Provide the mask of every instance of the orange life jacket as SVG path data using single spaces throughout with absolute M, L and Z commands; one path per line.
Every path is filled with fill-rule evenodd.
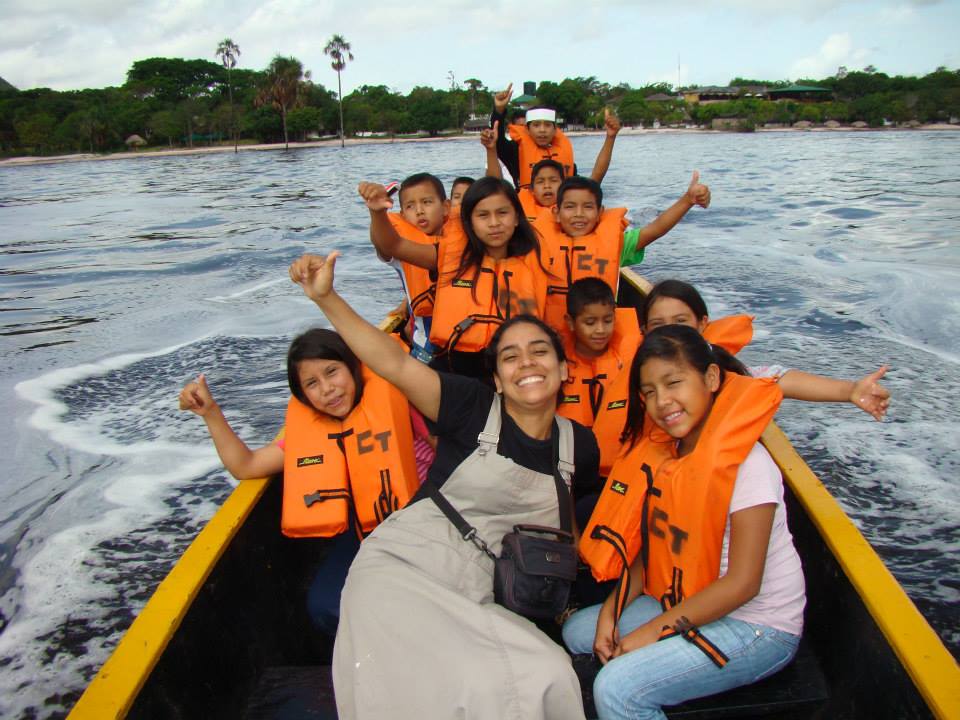
M 621 605 L 629 590 L 629 567 L 640 551 L 644 569 L 644 592 L 661 601 L 665 610 L 703 589 L 719 577 L 721 549 L 732 492 L 739 468 L 774 415 L 783 397 L 776 380 L 748 378 L 728 372 L 694 449 L 684 457 L 676 457 L 676 442 L 646 416 L 644 434 L 636 446 L 618 458 L 581 539 L 580 552 L 598 581 L 620 577 Z
M 428 317 L 432 315 L 436 291 L 436 272 L 405 262 L 401 262 L 405 285 L 412 314 L 421 317 Z M 403 238 L 412 242 L 436 246 L 442 240 L 463 235 L 458 214 L 451 214 L 443 227 L 442 234 L 436 237 L 428 235 L 415 225 L 406 220 L 401 213 L 388 213 L 387 217 L 398 234 Z
M 600 469 L 600 476 L 608 476 L 621 448 L 620 438 L 625 426 L 629 388 L 629 369 L 633 359 L 632 353 L 627 362 L 625 371 L 617 376 L 606 388 L 605 399 L 595 417 L 592 429 L 596 437 L 601 454 Z M 735 315 L 709 322 L 702 335 L 711 343 L 722 347 L 732 354 L 736 354 L 752 340 L 752 317 L 747 315 Z
M 438 249 L 438 277 L 437 292 L 430 334 L 430 342 L 447 351 L 476 352 L 484 349 L 498 326 L 514 315 L 530 314 L 542 319 L 546 293 L 546 277 L 535 252 L 499 260 L 484 256 L 479 273 L 472 267 L 460 277 L 455 277 L 461 256 L 466 246 L 466 236 L 457 239 L 443 240 Z
M 563 177 L 571 177 L 574 173 L 574 157 L 572 145 L 564 133 L 558 128 L 549 146 L 543 148 L 537 144 L 529 133 L 525 125 L 510 124 L 507 129 L 510 136 L 518 145 L 518 167 L 520 178 L 515 178 L 520 186 L 529 186 L 531 182 L 532 168 L 539 162 L 546 159 L 552 159 L 563 165 L 564 169 Z
M 541 234 L 541 243 L 546 259 L 545 268 L 560 279 L 552 278 L 548 289 L 545 322 L 561 333 L 566 312 L 566 297 L 570 283 L 585 277 L 599 277 L 607 283 L 616 295 L 619 279 L 620 262 L 623 246 L 623 233 L 627 226 L 625 208 L 612 208 L 602 212 L 597 225 L 590 234 L 576 238 L 568 236 L 556 222 L 545 222 L 543 217 L 539 217 L 535 227 Z
M 618 308 L 615 312 L 614 331 L 606 351 L 598 358 L 584 358 L 575 352 L 576 338 L 567 326 L 561 336 L 567 359 L 568 378 L 562 387 L 563 395 L 557 410 L 559 415 L 575 420 L 590 428 L 606 396 L 606 388 L 622 374 L 628 374 L 631 361 L 642 338 L 635 308 Z
M 364 367 L 362 371 L 363 389 L 360 401 L 346 418 L 339 420 L 318 412 L 292 397 L 287 406 L 284 451 L 284 470 L 281 527 L 283 534 L 293 537 L 332 537 L 348 529 L 352 503 L 358 527 L 363 534 L 371 532 L 384 518 L 407 503 L 419 486 L 408 403 L 404 395 L 392 385 Z
M 522 187 L 518 192 L 518 197 L 528 221 L 532 223 L 536 222 L 538 218 L 543 210 L 549 210 L 549 208 L 539 205 L 532 191 L 527 187 Z

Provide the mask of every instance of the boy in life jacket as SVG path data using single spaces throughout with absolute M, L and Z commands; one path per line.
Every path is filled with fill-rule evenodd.
M 551 223 L 541 214 L 534 226 L 541 234 L 547 270 L 563 279 L 548 289 L 545 319 L 548 325 L 562 332 L 566 307 L 565 298 L 568 286 L 581 277 L 594 276 L 601 277 L 616 292 L 619 280 L 619 267 L 642 263 L 647 246 L 668 232 L 695 206 L 707 208 L 710 202 L 710 189 L 699 182 L 699 171 L 694 171 L 690 184 L 678 200 L 645 227 L 627 229 L 626 208 L 605 209 L 602 204 L 603 194 L 600 184 L 590 178 L 576 176 L 565 179 L 557 191 L 557 202 Z
M 466 190 L 473 184 L 474 178 L 463 176 L 455 178 L 451 186 L 450 199 L 451 208 L 458 207 Z
M 532 180 L 532 167 L 542 160 L 549 159 L 557 161 L 563 168 L 562 177 L 568 177 L 577 174 L 572 145 L 567 137 L 556 125 L 556 113 L 554 109 L 540 107 L 527 110 L 523 124 L 506 124 L 506 111 L 512 92 L 512 83 L 508 88 L 496 94 L 490 124 L 497 129 L 497 155 L 510 174 L 517 189 L 530 187 Z M 605 108 L 606 139 L 597 158 L 592 176 L 601 181 L 609 165 L 615 138 L 620 129 L 620 122 L 612 112 Z
M 568 378 L 563 387 L 563 393 L 558 414 L 577 421 L 587 427 L 592 427 L 598 411 L 606 398 L 606 388 L 628 369 L 634 354 L 642 338 L 636 311 L 632 308 L 617 308 L 612 288 L 602 278 L 589 277 L 579 279 L 572 284 L 566 297 L 566 326 L 561 334 L 568 361 Z
M 282 533 L 290 537 L 328 537 L 327 551 L 307 591 L 307 609 L 314 627 L 325 635 L 334 636 L 338 625 L 341 591 L 350 565 L 360 546 L 360 537 L 369 534 L 385 517 L 406 504 L 419 486 L 420 478 L 414 455 L 412 435 L 427 433 L 413 421 L 414 410 L 400 391 L 362 365 L 340 336 L 330 329 L 313 328 L 293 339 L 287 355 L 287 376 L 291 394 L 286 413 L 284 437 L 260 448 L 250 448 L 233 430 L 211 392 L 203 374 L 185 385 L 179 396 L 179 408 L 202 417 L 225 469 L 239 481 L 283 474 L 283 495 L 280 524 Z
M 422 244 L 436 245 L 446 234 L 459 233 L 459 220 L 454 218 L 452 227 L 447 227 L 451 204 L 439 179 L 430 173 L 418 173 L 408 177 L 400 184 L 399 195 L 400 213 L 389 213 L 384 210 L 370 210 L 370 238 L 381 260 L 393 266 L 400 277 L 410 309 L 412 327 L 409 332 L 412 355 L 426 363 L 430 362 L 436 349 L 429 340 L 436 286 L 436 273 L 396 259 L 388 251 L 399 238 Z M 386 208 L 394 206 L 387 188 L 378 183 L 361 182 L 357 191 L 365 200 L 374 195 L 383 196 Z

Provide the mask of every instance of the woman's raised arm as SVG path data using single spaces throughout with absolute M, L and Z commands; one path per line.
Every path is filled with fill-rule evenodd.
M 306 254 L 291 264 L 289 272 L 292 281 L 301 286 L 307 296 L 316 303 L 361 362 L 399 389 L 424 416 L 433 421 L 437 419 L 440 402 L 440 380 L 437 372 L 412 357 L 384 333 L 357 314 L 333 288 L 334 270 L 338 251 L 326 257 Z

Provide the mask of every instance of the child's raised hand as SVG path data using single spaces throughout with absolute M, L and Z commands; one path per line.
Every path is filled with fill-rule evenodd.
M 876 420 L 881 421 L 885 415 L 889 406 L 890 398 L 890 393 L 886 388 L 879 384 L 879 380 L 883 377 L 888 370 L 888 366 L 884 365 L 875 372 L 865 376 L 854 383 L 850 398 L 852 403 L 875 418 Z
M 604 107 L 604 122 L 607 138 L 615 138 L 621 129 L 622 126 L 619 118 L 615 112 L 611 111 L 609 107 Z
M 711 195 L 709 187 L 699 182 L 699 171 L 695 170 L 686 194 L 690 202 L 695 205 L 705 208 L 709 206 L 711 199 Z
M 510 83 L 506 89 L 495 94 L 494 101 L 495 108 L 498 114 L 503 114 L 505 111 L 512 95 L 512 83 Z
M 325 258 L 317 255 L 305 254 L 291 264 L 289 272 L 292 281 L 301 286 L 308 297 L 316 302 L 326 297 L 332 292 L 336 259 L 339 255 L 339 251 L 334 251 Z
M 179 409 L 193 412 L 202 418 L 217 406 L 207 385 L 204 374 L 200 374 L 195 381 L 188 382 L 181 391 L 179 397 Z
M 358 192 L 364 201 L 369 210 L 373 212 L 384 211 L 393 207 L 393 201 L 389 196 L 386 189 L 382 184 L 370 182 L 361 182 L 358 187 Z
M 499 121 L 495 121 L 492 128 L 484 128 L 481 132 L 480 141 L 483 146 L 488 149 L 492 149 L 496 147 L 498 129 L 499 127 Z

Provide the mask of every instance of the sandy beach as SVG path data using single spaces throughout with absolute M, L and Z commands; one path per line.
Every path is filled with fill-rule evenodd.
M 42 164 L 152 158 L 187 155 L 234 152 L 234 145 L 226 145 L 119 152 L 113 153 L 81 153 L 51 156 L 25 156 L 9 158 L 0 160 L 0 167 L 11 167 Z M 834 128 L 819 126 L 808 128 L 783 127 L 779 128 L 757 128 L 755 132 L 768 133 L 839 132 L 899 132 L 960 130 L 960 125 L 941 123 L 905 128 L 857 128 L 846 126 Z M 395 138 L 347 138 L 344 145 L 356 145 L 448 141 L 478 142 L 479 134 L 465 135 L 443 135 L 435 137 Z M 621 129 L 620 135 L 670 134 L 675 133 L 722 134 L 730 131 L 701 128 L 626 128 Z M 290 143 L 290 149 L 338 146 L 340 142 L 338 138 Z M 238 152 L 285 150 L 285 143 L 239 145 Z M 569 131 L 570 136 L 601 135 L 603 131 Z

